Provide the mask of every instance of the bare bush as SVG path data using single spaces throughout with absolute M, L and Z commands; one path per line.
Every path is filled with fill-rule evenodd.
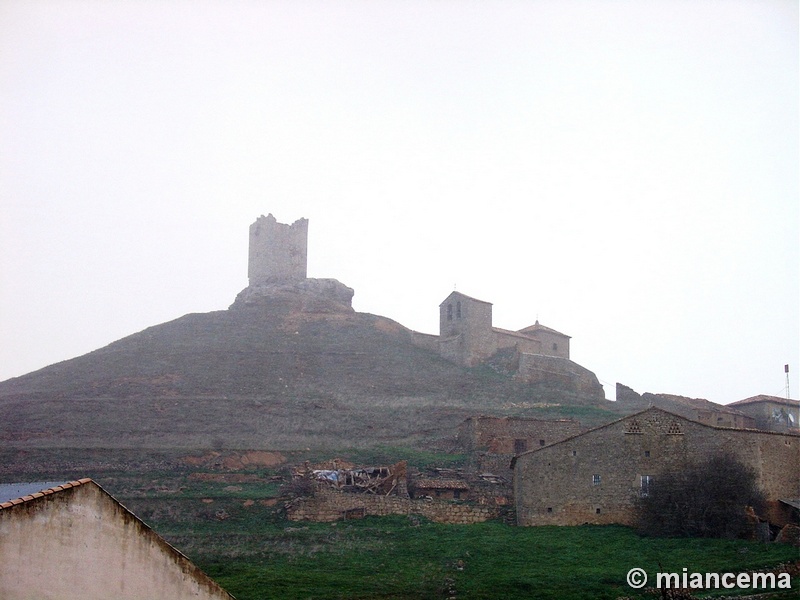
M 756 473 L 732 455 L 725 454 L 712 457 L 705 461 L 690 464 L 681 470 L 664 473 L 654 479 L 646 497 L 641 498 L 639 508 L 639 530 L 646 535 L 692 537 L 744 537 L 751 531 L 746 511 L 748 506 L 759 512 L 764 504 L 764 497 L 757 485 Z
M 280 492 L 281 496 L 290 498 L 303 497 L 309 497 L 314 496 L 317 486 L 315 481 L 306 477 L 300 477 L 294 479 L 282 486 L 281 485 Z

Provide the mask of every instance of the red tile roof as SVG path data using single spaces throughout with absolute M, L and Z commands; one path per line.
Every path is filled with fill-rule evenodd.
M 92 481 L 90 478 L 84 478 L 82 479 L 65 483 L 54 487 L 45 489 L 30 495 L 28 495 L 5 502 L 0 504 L 0 510 L 17 505 L 61 491 L 82 485 Z
M 728 404 L 727 406 L 740 406 L 763 402 L 768 402 L 796 407 L 800 406 L 800 401 L 775 396 L 765 395 L 758 395 L 749 398 Z

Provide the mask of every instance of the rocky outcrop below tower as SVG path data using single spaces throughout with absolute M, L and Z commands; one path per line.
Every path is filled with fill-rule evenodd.
M 301 218 L 290 225 L 278 222 L 273 215 L 258 218 L 250 227 L 248 269 L 249 285 L 238 294 L 230 309 L 235 310 L 250 308 L 259 308 L 271 311 L 307 313 L 353 313 L 352 300 L 354 290 L 335 279 L 324 279 L 307 278 L 307 249 L 308 219 Z
M 323 313 L 354 312 L 352 305 L 353 289 L 335 279 L 322 279 L 308 278 L 301 281 L 288 283 L 274 283 L 251 285 L 240 292 L 229 310 L 237 310 L 256 307 L 296 312 Z

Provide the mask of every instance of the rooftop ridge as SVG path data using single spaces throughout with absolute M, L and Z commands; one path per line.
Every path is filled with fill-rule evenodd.
M 89 478 L 81 478 L 83 479 L 76 480 L 42 490 L 38 492 L 8 501 L 0 504 L 0 510 L 8 508 L 34 500 L 39 498 L 82 485 L 93 481 Z

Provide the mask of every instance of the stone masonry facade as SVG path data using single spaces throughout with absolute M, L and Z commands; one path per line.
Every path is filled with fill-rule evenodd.
M 650 408 L 643 411 L 554 444 L 519 455 L 514 460 L 514 490 L 518 524 L 525 525 L 634 524 L 636 500 L 661 473 L 682 468 L 698 458 L 729 452 L 756 471 L 759 484 L 768 501 L 768 513 L 764 515 L 771 523 L 780 525 L 787 517 L 780 500 L 800 497 L 800 435 L 715 427 L 704 425 L 658 408 Z
M 457 437 L 460 447 L 469 452 L 485 450 L 493 454 L 514 455 L 558 442 L 578 434 L 585 430 L 578 421 L 570 419 L 555 419 L 551 420 L 526 417 L 513 417 L 475 416 L 465 420 L 458 428 Z
M 537 323 L 516 332 L 492 326 L 492 304 L 457 292 L 452 292 L 440 305 L 439 353 L 445 358 L 462 366 L 473 367 L 487 361 L 501 353 L 505 355 L 503 361 L 518 379 L 570 391 L 601 400 L 606 397 L 595 374 L 570 360 L 570 336 Z
M 273 214 L 259 218 L 249 227 L 249 247 L 248 278 L 251 286 L 272 283 L 283 283 L 305 280 L 307 273 L 307 250 L 308 220 L 304 218 L 299 219 L 290 225 L 277 222 Z

